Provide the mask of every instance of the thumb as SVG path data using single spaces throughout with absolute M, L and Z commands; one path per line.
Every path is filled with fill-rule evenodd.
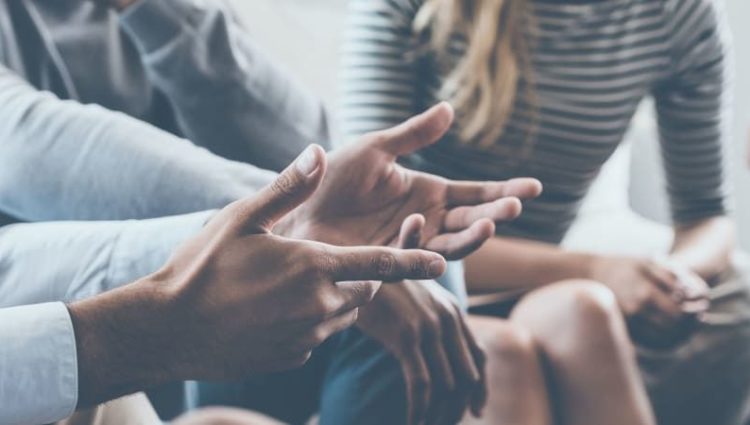
M 372 142 L 377 147 L 396 157 L 410 154 L 439 140 L 449 130 L 454 118 L 454 110 L 448 102 L 441 102 L 424 112 L 395 127 L 376 133 L 377 137 L 372 137 Z
M 240 215 L 244 220 L 246 225 L 253 225 L 269 231 L 274 224 L 309 198 L 318 188 L 325 173 L 326 163 L 326 156 L 324 150 L 318 145 L 310 145 L 303 153 L 276 178 L 274 182 L 262 189 L 257 196 L 247 200 L 245 207 Z

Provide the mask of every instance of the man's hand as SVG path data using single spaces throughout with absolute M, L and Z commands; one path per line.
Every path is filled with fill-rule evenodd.
M 624 314 L 628 320 L 633 337 L 640 342 L 657 347 L 668 346 L 677 342 L 686 335 L 697 317 L 709 308 L 708 294 L 709 288 L 705 281 L 695 274 L 686 269 L 674 264 L 646 259 L 622 257 L 597 257 L 593 262 L 591 269 L 591 278 L 606 285 L 613 291 Z
M 443 258 L 433 252 L 377 247 L 337 247 L 316 242 L 291 240 L 271 234 L 271 230 L 276 222 L 312 195 L 325 173 L 325 155 L 320 147 L 313 146 L 256 197 L 235 202 L 217 214 L 199 234 L 178 249 L 162 270 L 136 283 L 69 306 L 77 337 L 80 405 L 97 402 L 170 380 L 237 378 L 247 374 L 292 368 L 304 364 L 313 349 L 331 335 L 353 324 L 357 316 L 357 308 L 371 300 L 382 281 L 433 278 L 442 274 L 446 266 Z
M 359 143 L 331 152 L 329 171 L 318 193 L 283 224 L 283 234 L 344 245 L 356 244 L 387 245 L 395 242 L 402 222 L 411 214 L 421 214 L 427 219 L 419 246 L 442 254 L 449 259 L 459 259 L 474 251 L 493 235 L 495 222 L 510 220 L 518 216 L 521 210 L 520 198 L 534 198 L 541 192 L 541 184 L 535 179 L 518 179 L 505 182 L 455 182 L 429 174 L 413 171 L 398 165 L 396 161 L 399 157 L 413 153 L 439 140 L 449 128 L 453 119 L 453 109 L 446 103 L 442 103 L 396 127 L 364 136 Z
M 378 341 L 400 361 L 406 386 L 408 424 L 419 424 L 452 425 L 459 422 L 468 406 L 475 416 L 479 416 L 486 400 L 485 357 L 464 321 L 464 316 L 452 294 L 433 281 L 417 282 L 409 280 L 383 287 L 371 303 L 361 308 L 357 325 L 365 334 Z M 407 218 L 402 229 L 400 244 L 403 249 L 419 240 L 418 236 L 424 225 L 424 218 L 418 215 Z

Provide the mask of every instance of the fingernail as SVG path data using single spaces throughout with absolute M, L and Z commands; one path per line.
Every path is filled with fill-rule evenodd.
M 442 260 L 433 260 L 429 265 L 428 269 L 431 277 L 438 277 L 443 275 L 445 270 L 445 262 Z
M 306 176 L 311 176 L 318 168 L 318 162 L 313 145 L 307 147 L 297 160 L 296 162 L 296 166 L 299 172 Z

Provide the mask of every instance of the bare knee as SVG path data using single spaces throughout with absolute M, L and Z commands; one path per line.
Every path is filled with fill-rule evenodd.
M 523 380 L 529 370 L 538 368 L 538 350 L 533 336 L 528 330 L 507 321 L 492 318 L 470 317 L 469 324 L 477 339 L 484 349 L 487 358 L 488 376 L 490 380 L 496 381 L 501 380 L 507 385 L 517 380 Z
M 175 425 L 282 425 L 282 423 L 258 413 L 234 408 L 212 407 L 203 409 L 183 415 L 174 422 Z
M 532 292 L 524 297 L 514 310 L 511 318 L 528 323 L 544 322 L 549 323 L 551 319 L 562 320 L 569 324 L 571 320 L 605 324 L 618 316 L 619 312 L 613 293 L 603 285 L 595 282 L 583 280 L 570 280 L 550 285 Z
M 547 348 L 551 345 L 560 348 L 572 348 L 580 344 L 601 342 L 606 340 L 620 342 L 626 335 L 624 324 L 613 293 L 602 284 L 584 280 L 574 280 L 557 283 L 530 293 L 521 301 L 512 314 L 512 321 L 529 329 L 537 342 Z

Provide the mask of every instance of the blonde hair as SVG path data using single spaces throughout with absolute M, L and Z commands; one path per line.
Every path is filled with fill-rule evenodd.
M 473 142 L 485 147 L 494 144 L 503 134 L 515 106 L 522 74 L 531 83 L 529 58 L 531 49 L 524 28 L 528 0 L 425 0 L 413 23 L 416 35 L 429 37 L 427 47 L 439 56 L 447 54 L 453 35 L 457 33 L 466 36 L 467 48 L 457 66 L 449 72 L 441 90 L 441 96 L 452 103 L 458 113 L 459 137 L 464 143 Z

